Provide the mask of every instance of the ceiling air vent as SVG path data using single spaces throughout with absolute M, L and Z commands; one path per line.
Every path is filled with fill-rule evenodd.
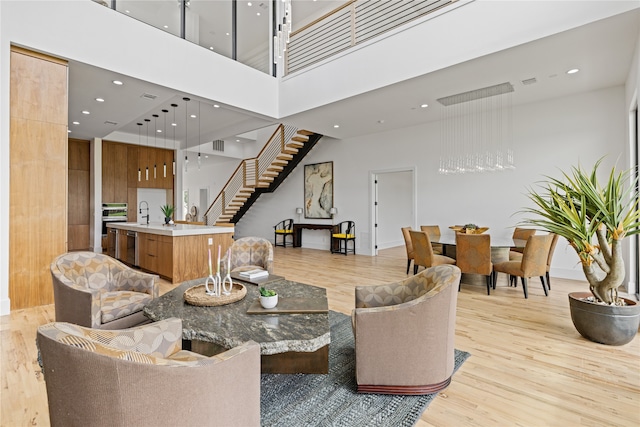
M 534 77 L 535 78 L 531 78 L 523 80 L 520 82 L 524 85 L 529 85 L 537 83 L 537 79 Z
M 158 97 L 155 95 L 147 93 L 143 93 L 141 96 L 141 98 L 142 98 L 150 100 L 154 100 Z
M 224 151 L 224 140 L 215 140 L 213 141 L 212 142 L 212 147 L 213 151 L 225 152 Z
M 458 94 L 437 99 L 440 104 L 447 106 L 489 97 L 509 93 L 514 91 L 513 86 L 508 82 L 504 83 Z
M 118 123 L 111 121 L 108 120 L 104 122 L 104 124 L 109 125 L 116 126 Z

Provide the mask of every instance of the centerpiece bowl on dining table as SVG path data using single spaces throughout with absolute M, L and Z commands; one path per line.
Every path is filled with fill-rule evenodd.
M 468 234 L 481 234 L 489 230 L 489 227 L 479 227 L 475 226 L 473 227 L 456 225 L 448 227 L 456 232 L 458 232 Z

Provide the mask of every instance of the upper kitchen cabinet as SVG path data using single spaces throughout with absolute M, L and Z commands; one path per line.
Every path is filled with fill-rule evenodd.
M 103 141 L 102 146 L 102 203 L 126 203 L 128 195 L 127 193 L 128 183 L 127 158 L 127 145 L 125 144 L 107 141 Z

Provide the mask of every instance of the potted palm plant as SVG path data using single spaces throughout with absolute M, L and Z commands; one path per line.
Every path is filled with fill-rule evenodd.
M 526 219 L 524 223 L 542 228 L 565 238 L 578 255 L 580 262 L 591 292 L 578 292 L 569 294 L 571 314 L 574 325 L 580 334 L 586 338 L 603 344 L 620 345 L 628 343 L 637 333 L 640 322 L 640 305 L 631 300 L 618 296 L 618 288 L 625 279 L 625 269 L 622 251 L 622 243 L 625 238 L 640 232 L 640 213 L 635 183 L 625 188 L 625 183 L 629 182 L 630 170 L 618 172 L 613 167 L 604 186 L 598 182 L 598 167 L 603 159 L 599 159 L 589 174 L 579 167 L 572 167 L 570 173 L 563 172 L 562 180 L 549 177 L 541 192 L 530 190 L 529 197 L 537 207 L 523 209 L 525 213 L 537 215 L 532 219 Z
M 174 207 L 171 205 L 167 204 L 162 206 L 161 205 L 161 210 L 165 217 L 165 224 L 169 224 L 172 219 L 172 216 L 174 212 Z

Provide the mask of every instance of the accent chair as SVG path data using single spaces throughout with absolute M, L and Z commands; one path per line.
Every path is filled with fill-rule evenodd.
M 279 246 L 286 247 L 287 243 L 287 238 L 290 238 L 291 242 L 290 242 L 293 247 L 293 219 L 285 219 L 274 226 L 274 245 Z M 278 239 L 279 235 L 282 241 L 278 244 Z
M 122 329 L 149 322 L 142 312 L 144 306 L 159 295 L 158 276 L 133 269 L 113 258 L 103 254 L 85 251 L 64 253 L 53 260 L 50 266 L 53 285 L 56 322 L 67 322 L 96 329 Z
M 182 350 L 182 320 L 175 317 L 129 329 L 107 331 L 88 328 L 64 322 L 54 322 L 39 327 L 37 331 L 37 344 L 47 392 L 50 421 L 53 427 L 80 426 L 110 427 L 143 426 L 153 427 L 191 425 L 224 426 L 260 426 L 260 346 L 252 341 L 210 357 Z
M 420 230 L 428 233 L 431 241 L 435 237 L 439 238 L 441 235 L 440 227 L 437 225 L 421 225 Z M 431 244 L 433 248 L 434 254 L 438 255 L 442 255 L 444 252 L 442 244 L 438 243 L 432 243 Z
M 405 243 L 406 250 L 407 254 L 407 267 L 406 274 L 409 274 L 411 263 L 414 260 L 415 254 L 412 243 L 410 233 L 411 227 L 403 227 L 401 229 Z
M 273 273 L 273 247 L 270 241 L 266 239 L 258 237 L 244 237 L 234 241 L 230 248 L 231 266 L 231 272 L 237 272 L 251 270 L 260 268 L 266 270 L 271 274 Z M 226 253 L 221 260 L 220 272 L 223 276 L 227 273 L 228 259 Z
M 355 342 L 356 378 L 358 393 L 372 393 L 417 395 L 433 393 L 442 390 L 449 385 L 454 368 L 454 346 L 457 298 L 461 271 L 454 265 L 441 265 L 426 269 L 415 275 L 398 282 L 377 286 L 358 286 L 355 290 L 355 308 L 352 312 L 352 323 Z
M 332 233 L 331 242 L 331 253 L 338 253 L 346 255 L 350 252 L 355 254 L 355 244 L 356 234 L 354 221 L 344 221 L 336 225 L 336 230 Z M 352 242 L 352 248 L 348 250 L 349 242 Z

